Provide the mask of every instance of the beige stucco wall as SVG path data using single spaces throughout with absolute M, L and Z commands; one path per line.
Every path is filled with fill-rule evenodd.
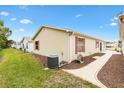
M 59 60 L 62 61 L 62 60 L 67 61 L 69 61 L 69 34 L 64 32 L 51 29 L 45 28 L 42 29 L 42 30 L 35 39 L 34 42 L 39 40 L 40 48 L 39 50 L 35 50 L 32 52 L 39 54 L 47 56 L 52 55 L 54 54 L 59 56 Z M 62 55 L 63 52 L 63 57 Z
M 122 40 L 122 44 L 121 49 L 124 56 L 124 23 L 121 22 L 120 18 L 122 17 L 124 21 L 124 16 L 123 18 L 124 14 L 123 14 L 119 16 L 118 17 L 119 29 L 119 37 L 121 42 Z
M 72 62 L 71 61 L 76 59 L 77 58 L 75 52 L 75 35 L 71 35 L 70 38 L 70 44 L 69 42 L 70 46 L 70 49 L 69 47 L 70 51 L 69 54 L 70 52 L 70 61 L 68 62 Z
M 71 35 L 70 38 L 71 39 L 70 42 L 70 58 L 71 60 L 75 60 L 76 59 L 78 54 L 82 54 L 83 56 L 87 56 L 92 54 L 95 53 L 100 52 L 100 48 L 101 47 L 97 48 L 96 47 L 96 40 L 85 37 L 81 37 L 79 38 L 84 38 L 85 40 L 85 52 L 80 52 L 82 53 L 75 54 L 75 35 Z M 100 43 L 101 42 L 102 44 L 102 48 L 104 52 L 105 49 L 105 43 L 101 41 L 100 40 L 99 43 Z M 99 46 L 101 45 L 99 44 Z
M 35 50 L 35 48 L 33 51 L 34 53 L 42 55 L 47 56 L 55 54 L 59 56 L 60 63 L 62 61 L 66 61 L 70 62 L 75 59 L 77 58 L 77 54 L 75 54 L 75 35 L 71 34 L 73 35 L 69 35 L 69 34 L 62 31 L 55 30 L 47 28 L 43 28 L 41 32 L 38 35 L 33 42 L 34 43 L 35 41 L 39 41 L 39 46 L 40 46 L 39 50 Z M 81 37 L 81 38 L 85 38 L 85 52 L 80 53 L 85 56 L 98 52 L 100 52 L 100 49 L 95 47 L 96 41 L 96 40 L 85 37 Z M 63 52 L 63 57 L 62 55 Z M 104 45 L 103 43 L 102 45 Z
M 95 47 L 96 43 L 96 41 L 95 40 L 86 38 L 85 41 L 85 53 L 86 51 L 85 55 L 89 55 L 95 53 L 95 52 L 99 52 L 99 48 L 97 48 Z
M 104 52 L 106 49 L 106 42 L 102 42 L 101 40 L 102 44 L 102 48 Z
M 120 40 L 124 41 L 124 23 L 121 23 L 119 20 L 119 28 Z
M 124 16 L 124 14 L 123 14 L 118 17 L 119 29 L 120 40 L 123 41 L 124 41 L 124 22 L 123 24 L 120 20 L 120 18 Z

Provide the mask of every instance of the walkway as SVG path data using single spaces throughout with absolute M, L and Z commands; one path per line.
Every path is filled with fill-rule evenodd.
M 107 51 L 104 53 L 107 53 L 93 62 L 84 67 L 77 69 L 69 69 L 71 70 L 63 69 L 63 70 L 74 75 L 79 77 L 92 83 L 100 87 L 105 88 L 107 87 L 101 83 L 97 78 L 97 75 L 100 70 L 112 55 L 113 54 L 117 53 L 113 51 Z

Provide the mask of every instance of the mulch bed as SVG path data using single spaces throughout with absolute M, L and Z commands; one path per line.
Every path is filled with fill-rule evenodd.
M 36 58 L 39 63 L 45 67 L 47 67 L 47 57 L 42 55 L 37 54 L 33 54 L 35 58 Z
M 96 59 L 92 57 L 98 56 L 102 56 L 106 53 L 96 53 L 94 54 L 93 54 L 89 56 L 84 57 L 84 63 L 78 63 L 74 62 L 74 61 L 62 67 L 62 69 L 77 69 L 83 67 L 96 60 Z
M 106 64 L 105 64 L 98 74 L 98 79 L 105 85 L 110 88 L 119 88 L 124 87 L 124 56 L 117 54 L 113 54 Z

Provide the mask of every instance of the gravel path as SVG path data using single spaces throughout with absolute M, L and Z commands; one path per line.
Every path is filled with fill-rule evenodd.
M 113 54 L 111 57 L 103 67 L 98 74 L 98 78 L 102 83 L 108 87 L 113 88 L 117 88 L 118 87 L 119 88 L 124 87 L 124 57 L 119 54 Z

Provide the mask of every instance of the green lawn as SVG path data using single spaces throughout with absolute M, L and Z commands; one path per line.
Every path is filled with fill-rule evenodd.
M 26 88 L 32 87 L 30 88 L 47 87 L 96 87 L 96 86 L 90 83 L 79 78 L 64 72 L 60 70 L 44 70 L 44 69 L 31 54 L 27 53 L 24 53 L 19 50 L 13 49 L 9 48 L 11 49 L 7 49 L 0 51 L 0 57 L 3 57 L 1 58 L 0 59 L 0 87 L 7 88 L 24 88 L 28 87 Z

